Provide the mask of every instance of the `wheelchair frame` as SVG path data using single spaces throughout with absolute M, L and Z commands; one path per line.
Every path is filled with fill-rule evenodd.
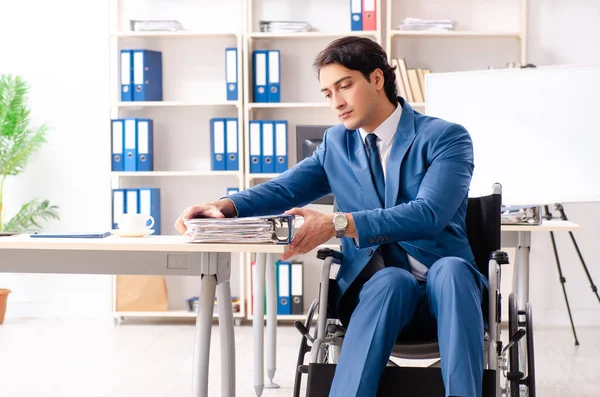
M 501 338 L 501 305 L 502 297 L 500 292 L 501 266 L 509 263 L 508 256 L 504 251 L 496 250 L 490 254 L 488 265 L 489 298 L 488 327 L 484 336 L 484 387 L 483 396 L 488 397 L 513 397 L 526 396 L 535 397 L 535 370 L 533 344 L 533 329 L 531 304 L 527 302 L 526 311 L 518 312 L 516 294 L 511 292 L 508 300 L 509 310 L 508 328 L 509 336 L 508 343 L 504 347 Z M 299 397 L 302 375 L 307 373 L 307 397 L 315 397 L 328 394 L 334 370 L 321 364 L 336 364 L 342 347 L 345 330 L 338 319 L 328 317 L 328 311 L 330 283 L 335 282 L 335 277 L 331 277 L 332 272 L 342 261 L 342 253 L 329 249 L 318 250 L 317 258 L 324 260 L 318 298 L 313 301 L 309 309 L 304 324 L 298 320 L 295 325 L 302 335 L 294 386 L 294 397 Z M 313 371 L 328 369 L 329 377 L 325 383 L 321 378 L 317 386 L 311 385 L 311 377 Z M 439 351 L 434 355 L 420 355 L 416 351 L 407 356 L 392 354 L 392 357 L 416 359 L 439 358 Z M 319 318 L 311 336 L 309 329 L 316 311 Z M 519 353 L 519 349 L 527 349 L 527 359 L 523 359 Z M 389 361 L 398 370 L 417 369 L 409 367 L 400 367 Z M 306 353 L 311 352 L 308 365 L 304 364 Z M 328 381 L 328 389 L 315 392 L 315 387 L 323 388 Z M 378 397 L 383 390 L 381 381 Z M 427 377 L 434 372 L 429 371 Z M 415 377 L 413 373 L 408 379 Z

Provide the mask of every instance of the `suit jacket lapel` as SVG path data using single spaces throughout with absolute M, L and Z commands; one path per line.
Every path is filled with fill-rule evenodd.
M 372 203 L 375 208 L 383 208 L 382 204 L 372 179 L 366 151 L 360 132 L 357 130 L 347 133 L 347 139 L 349 155 L 351 167 L 363 190 L 359 194 L 365 196 Z
M 402 108 L 402 113 L 396 133 L 394 137 L 392 146 L 386 169 L 385 200 L 385 208 L 389 208 L 396 205 L 399 190 L 400 178 L 400 170 L 401 164 L 411 144 L 416 136 L 414 122 L 414 115 L 413 110 L 409 104 L 401 98 L 399 98 Z M 368 162 L 367 164 L 367 172 L 368 170 Z

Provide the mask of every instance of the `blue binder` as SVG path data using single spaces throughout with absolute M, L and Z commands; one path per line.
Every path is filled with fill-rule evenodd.
M 282 173 L 288 169 L 288 125 L 287 121 L 283 120 L 278 120 L 274 122 L 275 124 L 275 173 Z
M 126 212 L 126 200 L 125 189 L 112 189 L 112 220 L 111 224 L 113 229 L 117 229 L 117 225 L 119 217 Z
M 128 118 L 124 120 L 124 149 L 125 153 L 124 170 L 128 172 L 137 171 L 137 124 L 136 119 Z
M 153 119 L 136 119 L 137 133 L 137 171 L 153 171 L 154 167 L 153 156 Z
M 120 50 L 120 74 L 121 96 L 121 101 L 126 102 L 133 101 L 133 85 L 132 81 L 133 77 L 133 67 L 132 50 Z
M 280 87 L 280 50 L 270 50 L 268 53 L 268 60 L 267 64 L 268 68 L 268 102 L 281 102 Z
M 363 31 L 362 16 L 362 0 L 350 0 L 351 16 L 351 31 Z
M 253 50 L 254 91 L 254 102 L 261 103 L 269 102 L 267 82 L 268 76 L 267 77 L 268 69 L 268 51 L 264 50 Z
M 134 88 L 133 101 L 162 101 L 163 97 L 162 80 L 162 52 L 141 49 L 139 50 L 133 50 L 133 82 Z
M 161 234 L 161 211 L 160 188 L 139 188 L 139 213 L 149 215 L 154 218 L 154 224 L 151 229 L 154 230 L 153 235 L 157 235 Z
M 238 101 L 238 69 L 237 48 L 226 48 L 226 89 L 227 95 L 226 97 L 228 101 Z
M 126 214 L 139 214 L 139 189 L 124 189 L 125 199 L 125 204 L 124 209 Z
M 226 170 L 226 143 L 225 118 L 210 118 L 211 130 L 211 148 L 212 170 L 217 171 L 222 171 Z
M 238 141 L 238 118 L 224 118 L 225 123 L 227 155 L 226 166 L 226 170 L 231 171 L 235 171 L 239 170 Z
M 274 121 L 262 121 L 262 156 L 263 160 L 262 169 L 262 173 L 275 173 L 275 156 L 274 152 L 275 144 L 275 140 Z
M 124 126 L 123 120 L 119 119 L 112 119 L 111 122 L 111 145 L 112 149 L 111 158 L 111 170 L 114 172 L 124 171 Z
M 277 290 L 278 296 L 277 309 L 277 313 L 281 315 L 291 315 L 291 263 L 286 261 L 277 261 Z
M 251 174 L 262 173 L 262 122 L 258 120 L 251 120 L 249 123 L 249 153 L 250 151 L 249 162 L 250 160 L 249 169 Z

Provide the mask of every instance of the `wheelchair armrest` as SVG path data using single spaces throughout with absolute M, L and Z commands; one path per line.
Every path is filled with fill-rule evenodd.
M 317 253 L 317 258 L 321 260 L 324 260 L 329 257 L 333 257 L 333 261 L 337 263 L 341 263 L 343 259 L 343 254 L 340 252 L 329 248 L 325 248 L 323 249 L 319 249 Z
M 495 260 L 498 264 L 502 265 L 509 264 L 509 258 L 507 253 L 503 251 L 499 250 L 497 250 L 490 253 L 489 261 L 490 260 Z

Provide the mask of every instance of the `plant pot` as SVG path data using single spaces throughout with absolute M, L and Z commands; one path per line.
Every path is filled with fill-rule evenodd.
M 11 290 L 9 289 L 0 289 L 0 325 L 3 324 L 5 317 L 7 306 L 7 302 L 8 296 L 11 292 Z

